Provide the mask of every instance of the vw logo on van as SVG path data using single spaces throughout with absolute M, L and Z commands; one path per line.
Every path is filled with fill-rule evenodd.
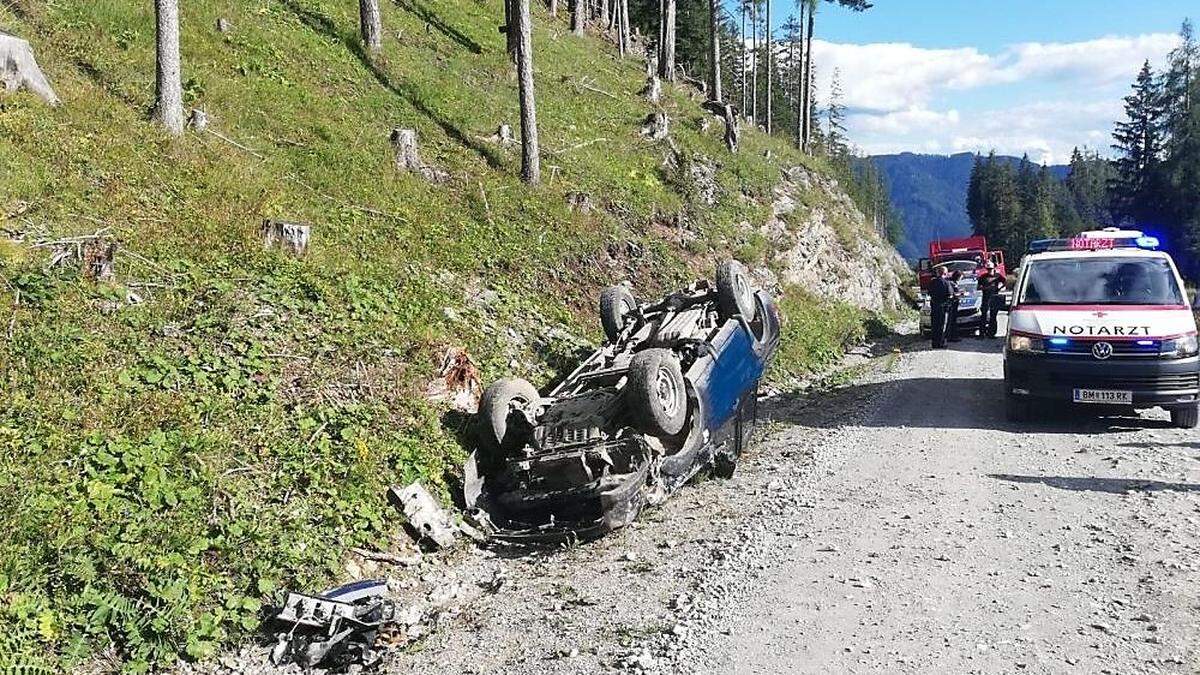
M 1092 348 L 1092 355 L 1099 360 L 1105 360 L 1111 357 L 1113 353 L 1113 348 L 1110 342 L 1096 342 Z

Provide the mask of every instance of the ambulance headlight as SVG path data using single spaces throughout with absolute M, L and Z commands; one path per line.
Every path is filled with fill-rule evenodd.
M 1200 347 L 1196 335 L 1192 335 L 1169 340 L 1164 340 L 1162 344 L 1161 351 L 1162 356 L 1169 358 L 1185 358 L 1195 356 L 1200 352 Z
M 1044 344 L 1042 338 L 1020 335 L 1010 335 L 1008 347 L 1010 352 L 1017 353 L 1040 353 L 1044 352 Z

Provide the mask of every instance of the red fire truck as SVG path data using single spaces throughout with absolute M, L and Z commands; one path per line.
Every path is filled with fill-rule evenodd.
M 994 262 L 999 272 L 1007 277 L 1003 251 L 988 249 L 986 238 L 981 235 L 962 238 L 935 240 L 929 243 L 929 257 L 920 259 L 917 266 L 918 279 L 921 290 L 926 291 L 933 275 L 933 267 L 947 265 L 965 273 L 981 274 L 987 262 Z

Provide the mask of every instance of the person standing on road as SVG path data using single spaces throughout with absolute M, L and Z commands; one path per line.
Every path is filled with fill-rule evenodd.
M 949 342 L 957 342 L 961 340 L 958 329 L 957 321 L 962 293 L 958 284 L 962 277 L 962 272 L 956 269 L 951 275 L 948 282 L 951 288 L 951 292 L 950 297 L 947 303 L 946 338 Z
M 934 268 L 934 275 L 928 287 L 928 294 L 930 299 L 932 348 L 937 349 L 946 348 L 947 311 L 952 289 L 951 284 L 945 277 L 945 268 Z
M 994 262 L 989 261 L 986 265 L 986 272 L 978 277 L 978 287 L 981 293 L 984 316 L 979 329 L 979 337 L 995 338 L 997 333 L 997 321 L 1000 308 L 1000 296 L 1006 284 L 1006 277 L 998 271 L 997 266 Z

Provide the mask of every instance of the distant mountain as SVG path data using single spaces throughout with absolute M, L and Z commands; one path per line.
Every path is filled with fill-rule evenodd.
M 899 213 L 905 229 L 905 237 L 898 245 L 899 252 L 907 259 L 914 260 L 925 255 L 930 241 L 940 238 L 965 236 L 971 233 L 971 225 L 966 212 L 966 194 L 974 159 L 974 153 L 962 153 L 949 156 L 902 153 L 895 155 L 881 155 L 872 157 L 876 165 L 885 177 L 893 203 Z M 1067 176 L 1068 166 L 1051 166 L 1051 171 L 1060 179 Z M 1001 157 L 1016 164 L 1021 158 Z

